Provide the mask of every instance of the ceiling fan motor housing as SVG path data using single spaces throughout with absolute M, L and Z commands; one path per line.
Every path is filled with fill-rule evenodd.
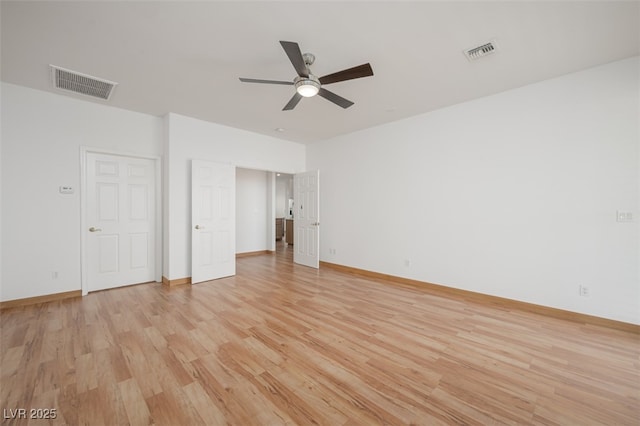
M 315 57 L 313 54 L 309 53 L 304 53 L 302 56 L 305 64 L 308 66 L 312 66 L 315 61 Z

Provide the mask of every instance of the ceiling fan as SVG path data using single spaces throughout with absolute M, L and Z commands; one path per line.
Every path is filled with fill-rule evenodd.
M 315 62 L 315 55 L 308 53 L 302 54 L 298 44 L 294 42 L 286 41 L 279 41 L 285 51 L 298 75 L 293 81 L 264 80 L 260 79 L 240 78 L 241 82 L 253 83 L 291 85 L 295 86 L 296 92 L 282 110 L 292 110 L 299 102 L 304 97 L 311 97 L 317 94 L 341 107 L 346 109 L 354 104 L 354 103 L 322 87 L 324 85 L 373 75 L 373 71 L 369 63 L 358 66 L 327 75 L 319 78 L 312 74 L 309 67 Z

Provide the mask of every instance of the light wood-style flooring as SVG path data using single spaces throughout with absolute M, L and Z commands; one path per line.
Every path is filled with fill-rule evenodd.
M 3 425 L 46 424 L 87 425 L 356 425 L 459 424 L 640 425 L 640 339 L 637 334 L 582 324 L 431 294 L 423 289 L 347 274 L 327 268 L 316 270 L 292 264 L 289 248 L 278 253 L 238 259 L 238 276 L 169 290 L 158 284 L 146 284 L 95 293 L 79 298 L 1 311 L 1 354 L 0 391 Z M 5 418 L 18 409 L 56 409 L 55 420 Z

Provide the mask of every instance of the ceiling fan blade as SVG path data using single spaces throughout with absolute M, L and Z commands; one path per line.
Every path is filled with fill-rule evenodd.
M 331 74 L 321 77 L 319 80 L 321 84 L 328 84 L 347 80 L 360 78 L 364 77 L 373 76 L 373 71 L 369 63 L 358 66 Z
M 295 107 L 303 97 L 300 94 L 296 92 L 292 98 L 290 100 L 285 106 L 283 109 L 283 111 L 287 110 L 291 110 L 295 108 Z
M 272 84 L 289 85 L 293 85 L 294 83 L 290 81 L 286 81 L 266 80 L 259 79 L 243 78 L 239 78 L 241 82 L 254 83 Z
M 307 66 L 304 61 L 301 51 L 298 44 L 294 42 L 284 41 L 280 41 L 281 44 L 292 64 L 298 75 L 302 77 L 309 77 L 309 70 Z
M 345 109 L 353 105 L 354 103 L 334 93 L 323 88 L 321 88 L 317 94 Z

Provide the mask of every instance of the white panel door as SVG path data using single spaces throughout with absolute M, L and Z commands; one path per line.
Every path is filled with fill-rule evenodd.
M 155 281 L 155 237 L 156 222 L 155 211 L 155 160 L 95 153 L 86 153 L 86 230 L 86 242 L 87 290 L 93 291 L 134 284 Z
M 294 262 L 315 268 L 319 268 L 319 171 L 294 174 L 294 204 L 295 208 L 294 219 Z
M 192 167 L 192 283 L 196 283 L 229 276 L 235 275 L 235 167 L 231 165 L 207 161 L 193 160 Z

